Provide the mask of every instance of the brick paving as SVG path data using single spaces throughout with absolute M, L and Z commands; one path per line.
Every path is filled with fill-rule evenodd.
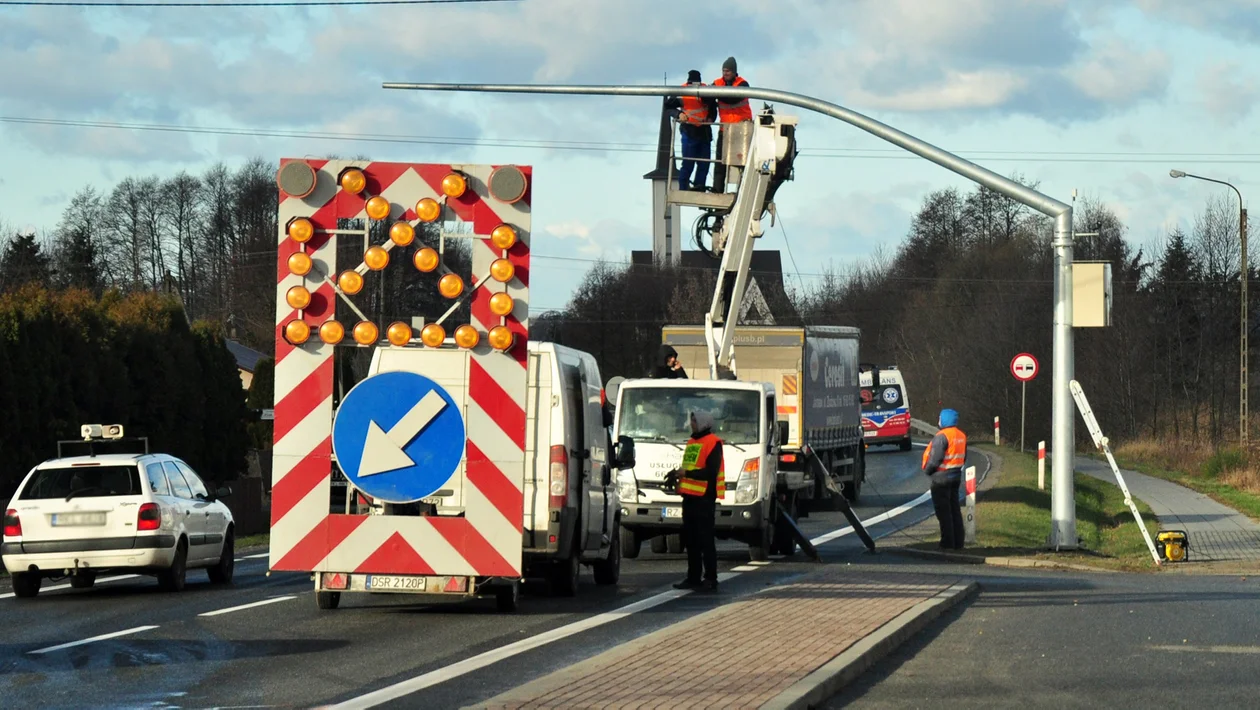
M 476 707 L 509 710 L 556 708 L 646 709 L 651 708 L 757 708 L 897 616 L 959 582 L 959 578 L 917 574 L 847 572 L 838 567 L 740 599 L 616 648 L 514 690 Z

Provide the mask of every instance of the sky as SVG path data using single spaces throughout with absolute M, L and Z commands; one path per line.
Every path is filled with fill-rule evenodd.
M 631 249 L 651 249 L 651 171 L 660 99 L 439 94 L 383 90 L 386 81 L 614 84 L 678 84 L 695 68 L 710 82 L 732 54 L 751 85 L 812 95 L 870 116 L 1006 176 L 1017 172 L 1054 198 L 1070 203 L 1073 191 L 1111 206 L 1126 222 L 1131 243 L 1151 249 L 1174 227 L 1188 228 L 1208 198 L 1233 193 L 1209 182 L 1170 179 L 1171 167 L 1234 183 L 1246 198 L 1260 182 L 1260 149 L 1252 144 L 1260 82 L 1260 0 L 687 0 L 550 0 L 372 7 L 162 8 L 16 6 L 0 3 L 0 222 L 44 232 L 54 226 L 71 195 L 88 184 L 106 190 L 124 176 L 197 173 L 213 163 L 335 154 L 401 162 L 517 163 L 534 166 L 531 311 L 560 308 L 594 260 L 625 261 Z M 779 112 L 799 115 L 797 177 L 775 196 L 780 223 L 767 229 L 761 249 L 791 249 L 783 263 L 807 285 L 829 267 L 842 270 L 900 243 L 925 195 L 950 186 L 970 190 L 969 181 L 833 119 L 784 106 Z M 33 122 L 29 119 L 192 128 L 198 132 L 136 130 Z

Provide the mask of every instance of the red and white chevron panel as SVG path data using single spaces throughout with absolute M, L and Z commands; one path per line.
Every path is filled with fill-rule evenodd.
M 487 186 L 496 166 L 384 163 L 306 160 L 316 171 L 316 188 L 302 199 L 280 192 L 274 439 L 270 567 L 277 570 L 518 577 L 521 573 L 530 220 L 530 191 L 513 204 L 492 197 Z M 365 219 L 364 202 L 373 195 L 385 196 L 394 207 L 389 220 L 405 219 L 418 226 L 413 206 L 426 196 L 445 204 L 444 220 L 471 223 L 474 235 L 470 287 L 488 274 L 492 260 L 507 257 L 515 267 L 515 277 L 505 285 L 488 278 L 470 294 L 473 325 L 482 333 L 481 343 L 469 353 L 467 393 L 463 414 L 467 436 L 462 472 L 462 517 L 330 514 L 333 347 L 320 341 L 315 331 L 335 314 L 333 288 L 322 279 L 359 264 L 337 265 L 333 241 L 324 230 L 336 229 L 338 219 Z M 288 257 L 302 247 L 286 236 L 286 224 L 294 217 L 308 217 L 317 231 L 306 247 L 317 266 L 305 278 L 289 274 Z M 311 340 L 296 348 L 284 339 L 284 325 L 300 315 L 312 326 Z M 368 186 L 360 196 L 341 190 L 337 176 L 349 166 L 362 169 Z M 504 353 L 492 350 L 485 335 L 497 324 L 506 326 L 516 335 L 513 347 Z M 300 314 L 286 306 L 285 292 L 302 283 L 313 293 L 311 305 Z M 460 198 L 445 199 L 441 187 L 443 178 L 457 170 L 467 177 L 468 189 Z M 489 234 L 502 223 L 516 229 L 518 242 L 507 252 L 494 247 Z M 495 316 L 489 309 L 490 296 L 505 289 L 515 300 L 515 310 L 506 317 Z M 398 259 L 387 268 L 410 270 L 412 278 L 431 280 L 436 290 L 438 275 L 421 273 Z M 518 166 L 528 182 L 533 175 L 529 167 Z M 448 334 L 460 323 L 443 323 Z M 348 343 L 353 323 L 345 323 Z M 377 323 L 383 333 L 388 323 Z

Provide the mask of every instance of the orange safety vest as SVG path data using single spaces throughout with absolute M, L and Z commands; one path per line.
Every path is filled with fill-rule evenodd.
M 734 123 L 754 120 L 749 100 L 745 98 L 734 104 L 723 104 L 720 100 L 718 104 L 720 122 L 725 123 Z M 748 86 L 748 82 L 743 77 L 737 76 L 732 83 L 728 85 L 723 77 L 715 80 L 713 86 L 717 87 L 728 86 Z
M 938 470 L 944 471 L 963 468 L 966 454 L 966 435 L 959 429 L 955 427 L 948 427 L 938 432 L 946 436 L 947 442 L 946 453 Z M 926 469 L 931 446 L 925 448 L 922 460 L 921 469 Z
M 688 476 L 688 472 L 704 468 L 715 449 L 720 456 L 722 441 L 711 432 L 698 438 L 689 438 L 683 456 L 682 473 L 677 488 L 680 494 L 700 497 L 707 493 L 708 481 Z M 718 469 L 716 484 L 716 495 L 718 499 L 723 499 L 725 490 L 724 457 Z
M 702 99 L 695 97 L 685 96 L 681 97 L 682 111 L 679 117 L 680 122 L 693 124 L 697 125 L 711 123 L 712 119 L 709 112 Z M 705 87 L 705 84 L 701 83 L 697 86 Z M 690 86 L 690 84 L 685 84 L 682 86 Z

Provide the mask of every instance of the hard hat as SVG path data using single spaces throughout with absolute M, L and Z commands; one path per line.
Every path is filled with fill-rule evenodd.
M 959 416 L 957 410 L 947 408 L 941 410 L 939 417 L 938 424 L 941 428 L 952 427 L 958 425 Z

